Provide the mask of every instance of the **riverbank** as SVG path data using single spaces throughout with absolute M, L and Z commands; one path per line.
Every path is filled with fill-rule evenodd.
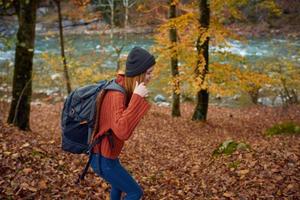
M 65 35 L 95 35 L 112 34 L 110 33 L 117 34 L 144 34 L 153 33 L 156 27 L 146 26 L 132 27 L 128 27 L 127 29 L 120 27 L 115 27 L 112 31 L 109 27 L 109 25 L 102 22 L 98 20 L 92 20 L 91 24 L 90 22 L 85 22 L 65 20 L 63 23 L 63 30 Z M 15 35 L 17 31 L 18 24 L 17 20 L 15 16 L 2 16 L 0 19 L 0 35 L 9 37 Z M 59 34 L 58 23 L 54 22 L 51 24 L 42 22 L 36 23 L 36 35 L 48 35 Z
M 255 24 L 247 23 L 233 23 L 229 25 L 225 25 L 225 27 L 231 30 L 235 33 L 241 36 L 250 37 L 260 37 L 291 38 L 300 38 L 300 25 L 298 19 L 300 20 L 300 17 L 296 15 L 295 17 L 291 16 L 280 18 L 276 20 L 271 24 L 264 22 L 259 23 Z M 114 34 L 145 34 L 154 33 L 159 26 L 141 26 L 135 27 L 132 25 L 126 29 L 122 27 L 116 27 L 112 30 L 110 29 L 110 25 L 100 20 L 95 19 L 88 21 L 81 20 L 77 21 L 63 20 L 64 34 L 67 35 L 104 35 L 113 33 Z M 17 30 L 17 18 L 14 16 L 2 16 L 0 19 L 0 35 L 7 36 L 11 36 L 16 34 Z M 39 22 L 36 25 L 36 35 L 48 35 L 59 34 L 58 24 L 55 20 L 52 24 L 49 23 Z
M 64 29 L 64 35 L 109 35 L 113 33 L 115 35 L 119 35 L 117 36 L 128 34 L 149 34 L 154 33 L 155 28 L 151 27 L 144 27 L 126 28 L 128 29 L 120 28 L 114 28 L 113 30 L 106 28 L 108 27 L 103 27 L 103 29 L 96 30 L 92 29 L 87 29 L 80 27 L 72 27 L 74 28 L 70 28 Z M 54 29 L 46 32 L 41 32 L 43 31 L 38 32 L 39 35 L 44 36 L 53 35 L 57 35 L 59 34 L 58 30 Z
M 271 28 L 269 24 L 265 23 L 257 24 L 242 24 L 236 23 L 238 24 L 233 24 L 228 26 L 228 29 L 233 30 L 231 31 L 241 36 L 248 37 L 246 38 L 253 37 L 268 38 L 266 37 L 274 38 L 288 38 L 299 39 L 300 37 L 300 23 L 295 25 L 291 24 L 286 24 L 286 26 L 282 26 L 276 27 Z

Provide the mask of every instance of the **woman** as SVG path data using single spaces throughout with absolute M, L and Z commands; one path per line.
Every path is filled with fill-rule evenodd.
M 115 81 L 126 90 L 126 95 L 118 91 L 108 91 L 100 101 L 102 102 L 98 109 L 96 125 L 101 128 L 96 128 L 95 138 L 105 133 L 110 129 L 113 131 L 113 148 L 108 137 L 104 138 L 93 150 L 91 165 L 95 173 L 96 173 L 109 183 L 110 183 L 112 188 L 111 191 L 110 196 L 112 200 L 120 200 L 122 192 L 126 193 L 125 200 L 133 200 L 142 198 L 143 193 L 141 188 L 128 172 L 122 166 L 119 161 L 118 157 L 124 145 L 124 141 L 129 139 L 134 129 L 150 107 L 150 105 L 145 98 L 148 94 L 148 91 L 145 85 L 150 81 L 155 61 L 154 56 L 145 50 L 139 47 L 134 47 L 128 55 L 126 63 L 125 76 L 120 74 L 119 73 Z

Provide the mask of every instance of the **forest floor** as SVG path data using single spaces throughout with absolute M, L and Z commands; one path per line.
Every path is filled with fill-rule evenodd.
M 130 140 L 125 143 L 125 147 L 120 157 L 121 162 L 135 178 L 144 190 L 144 199 L 200 199 L 300 199 L 300 137 L 295 135 L 266 137 L 264 133 L 267 128 L 278 122 L 289 121 L 300 123 L 300 105 L 281 108 L 275 108 L 259 106 L 253 106 L 245 108 L 227 108 L 212 106 L 209 109 L 208 123 L 195 122 L 190 120 L 193 108 L 193 104 L 183 104 L 181 118 L 172 118 L 169 114 L 169 108 L 164 108 L 153 105 L 136 129 Z M 0 199 L 109 199 L 110 186 L 90 170 L 85 179 L 80 185 L 75 185 L 74 182 L 86 163 L 86 157 L 64 153 L 61 149 L 60 124 L 60 111 L 63 104 L 45 104 L 32 106 L 31 119 L 31 132 L 23 132 L 5 123 L 9 105 L 2 102 L 0 108 Z M 231 155 L 212 156 L 213 151 L 223 142 L 229 139 L 250 144 L 251 149 L 237 151 Z

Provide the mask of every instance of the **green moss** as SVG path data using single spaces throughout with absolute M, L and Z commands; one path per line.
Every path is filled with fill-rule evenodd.
M 299 135 L 300 133 L 300 125 L 293 122 L 283 122 L 285 123 L 281 123 L 273 125 L 271 128 L 267 129 L 265 134 L 268 136 L 279 135 L 291 135 L 295 134 Z
M 218 148 L 214 150 L 213 155 L 213 156 L 222 155 L 220 154 L 230 155 L 237 150 L 245 150 L 250 148 L 250 145 L 243 143 L 236 142 L 232 140 L 229 140 L 225 141 L 221 144 L 218 147 Z

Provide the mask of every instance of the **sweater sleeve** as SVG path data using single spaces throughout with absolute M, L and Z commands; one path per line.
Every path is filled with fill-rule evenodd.
M 112 116 L 111 127 L 115 135 L 121 140 L 128 140 L 131 135 L 134 129 L 147 111 L 150 107 L 150 105 L 145 98 L 144 98 L 137 94 L 133 94 L 131 98 L 127 108 L 125 106 L 125 96 L 121 93 L 116 91 L 112 91 L 111 94 L 112 99 L 111 100 L 111 104 L 112 108 L 111 109 L 112 113 L 111 114 Z

